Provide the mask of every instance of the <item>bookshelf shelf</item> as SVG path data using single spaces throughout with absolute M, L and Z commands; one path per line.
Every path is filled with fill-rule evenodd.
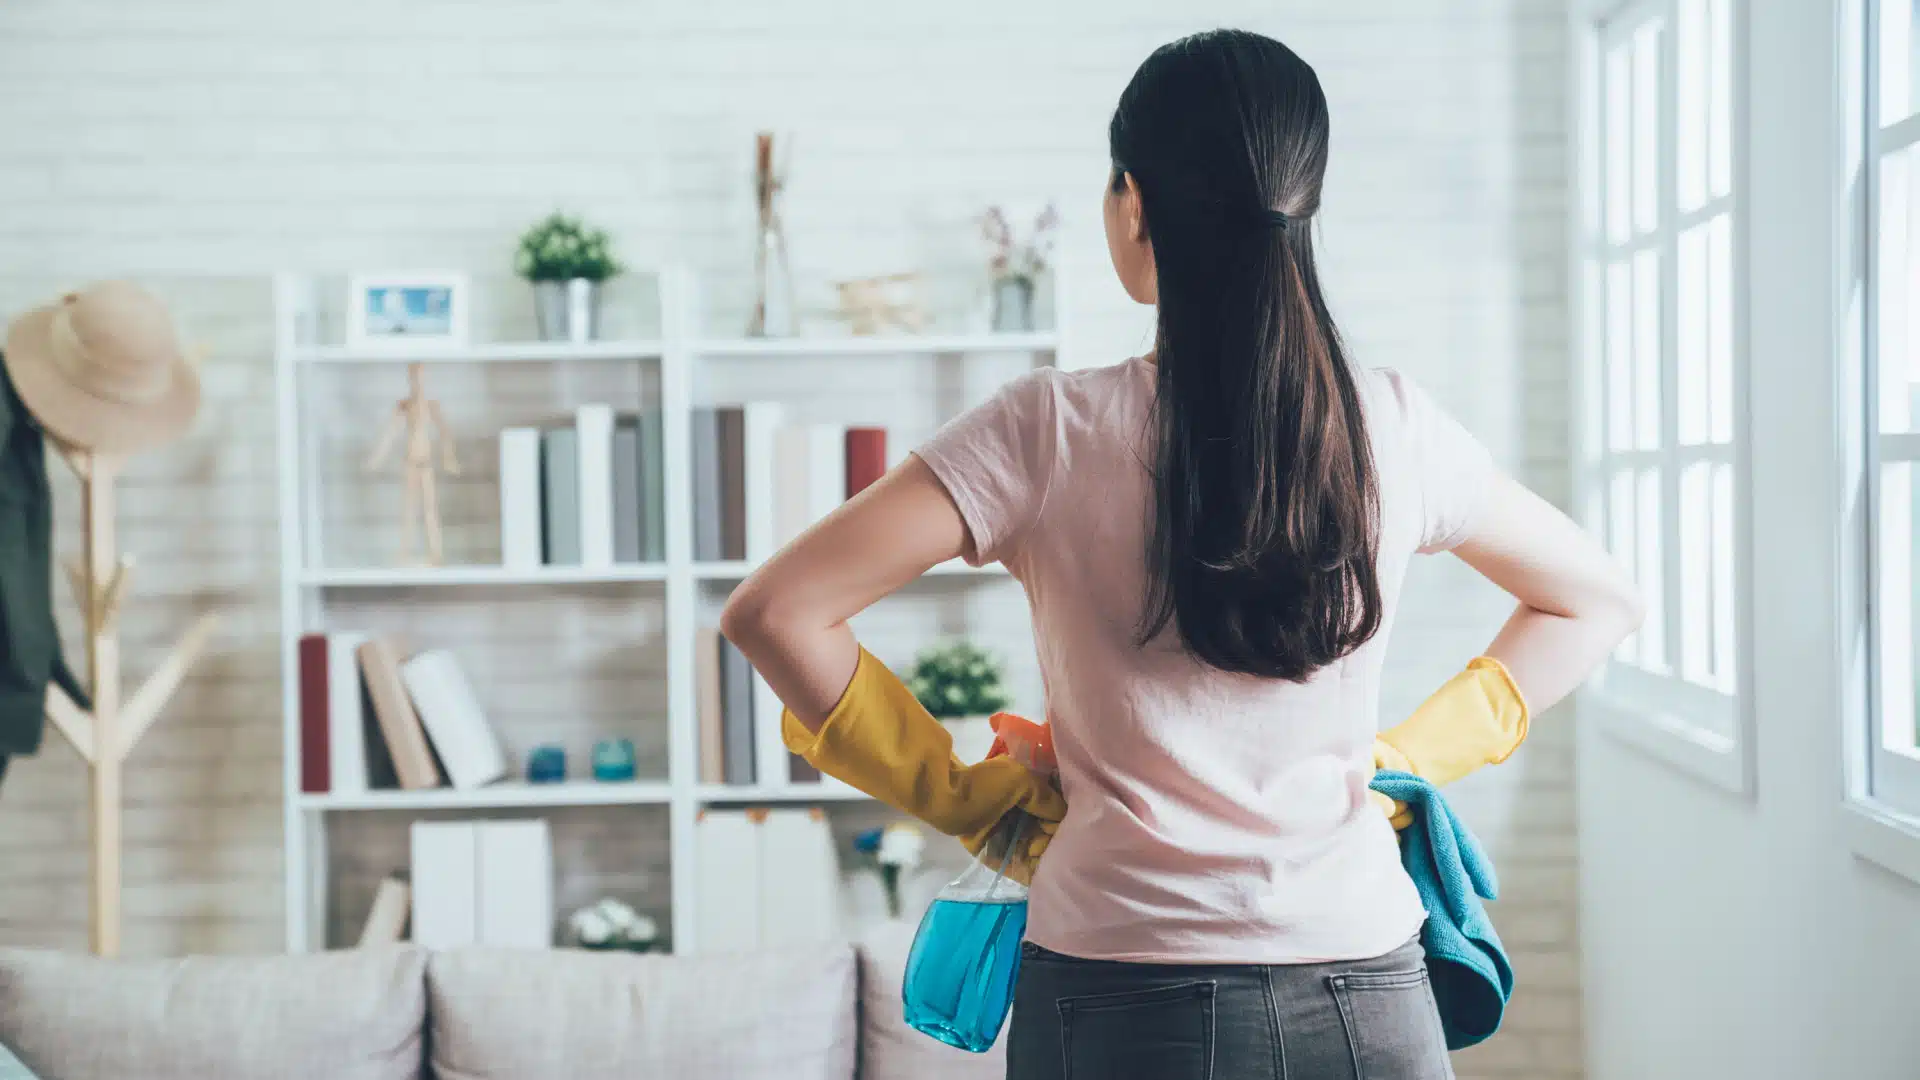
M 700 899 L 700 815 L 707 808 L 872 806 L 868 796 L 838 784 L 785 784 L 786 771 L 769 768 L 771 742 L 756 742 L 756 773 L 770 783 L 737 786 L 703 783 L 701 702 L 695 686 L 724 590 L 749 575 L 758 561 L 696 559 L 696 498 L 695 428 L 704 408 L 762 394 L 771 402 L 805 394 L 792 419 L 825 428 L 860 416 L 863 405 L 835 406 L 833 360 L 967 358 L 954 379 L 936 379 L 937 402 L 908 401 L 912 423 L 984 391 L 1011 367 L 1057 363 L 1064 331 L 763 339 L 706 336 L 698 280 L 682 269 L 649 273 L 659 325 L 642 337 L 588 343 L 508 341 L 429 350 L 378 344 L 351 347 L 313 337 L 326 318 L 321 279 L 290 273 L 275 279 L 275 337 L 283 797 L 286 948 L 301 953 L 328 946 L 328 911 L 339 903 L 334 874 L 360 851 L 329 851 L 361 834 L 350 814 L 388 810 L 395 819 L 559 807 L 589 807 L 590 827 L 665 829 L 665 844 L 641 856 L 665 864 L 669 937 L 678 951 L 727 940 Z M 341 550 L 329 565 L 329 534 L 375 517 L 358 502 L 366 493 L 325 455 L 357 454 L 356 434 L 327 428 L 342 400 L 354 400 L 361 379 L 397 380 L 396 366 L 416 362 L 481 368 L 468 403 L 477 413 L 500 403 L 518 409 L 525 385 L 562 399 L 561 409 L 589 403 L 657 415 L 660 547 L 641 548 L 661 561 L 593 566 L 368 566 Z M 451 644 L 499 660 L 516 708 L 501 720 L 545 727 L 513 743 L 560 740 L 577 756 L 587 738 L 645 733 L 647 781 L 605 784 L 583 779 L 545 786 L 509 781 L 474 789 L 307 794 L 301 792 L 301 637 L 316 632 L 406 633 L 417 621 L 436 626 L 449 641 L 418 640 L 413 645 Z M 929 601 L 939 612 L 905 611 L 908 619 L 955 630 L 945 608 L 980 607 L 972 581 L 1008 580 L 1004 566 L 972 568 L 956 560 L 929 569 L 926 578 L 955 579 Z M 588 684 L 600 703 L 576 736 L 563 706 L 542 711 L 540 689 L 570 688 Z M 552 618 L 558 666 L 507 651 L 543 633 Z M 483 471 L 464 495 L 488 499 L 501 485 Z M 761 360 L 805 361 L 796 378 L 783 379 Z M 510 596 L 454 592 L 460 587 L 522 590 Z M 890 392 L 921 393 L 923 371 Z M 620 809 L 659 806 L 647 816 Z
M 569 781 L 550 784 L 506 782 L 473 789 L 381 790 L 352 794 L 301 794 L 298 801 L 302 809 L 321 811 L 425 810 L 446 809 L 499 809 L 524 807 L 601 806 L 665 804 L 671 800 L 672 786 L 664 781 L 615 782 Z
M 298 348 L 294 355 L 299 362 L 317 364 L 436 363 L 549 363 L 560 362 L 657 360 L 664 355 L 664 343 L 653 338 L 579 343 L 542 341 L 485 343 L 455 348 L 430 349 L 372 346 L 307 346 Z
M 878 335 L 874 336 L 766 339 L 711 339 L 695 342 L 695 351 L 702 356 L 732 358 L 765 357 L 824 357 L 926 355 L 1057 351 L 1059 338 L 1054 332 L 930 335 Z
M 516 568 L 488 565 L 376 568 L 331 568 L 307 571 L 300 577 L 303 585 L 328 588 L 395 588 L 484 585 L 554 585 L 665 581 L 668 571 L 665 563 L 637 563 L 603 567 L 551 566 Z
M 815 783 L 766 787 L 743 785 L 701 785 L 697 790 L 697 798 L 703 805 L 731 805 L 776 803 L 795 804 L 871 801 L 871 797 L 858 790 L 837 785 L 828 786 Z
M 754 562 L 743 560 L 696 562 L 693 568 L 694 577 L 700 581 L 719 582 L 738 581 L 748 576 L 758 565 Z M 935 565 L 922 577 L 980 577 L 1007 576 L 1007 570 L 1000 564 L 996 563 L 976 568 L 958 560 L 954 560 Z

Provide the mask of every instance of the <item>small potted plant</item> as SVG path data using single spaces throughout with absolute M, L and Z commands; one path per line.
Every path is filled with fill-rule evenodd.
M 901 885 L 902 877 L 918 868 L 924 852 L 925 840 L 921 830 L 909 822 L 895 822 L 884 827 L 872 828 L 857 835 L 854 844 L 856 851 L 871 860 L 880 877 L 885 895 L 889 918 L 899 919 L 903 912 Z
M 624 270 L 612 254 L 610 241 L 604 230 L 590 229 L 578 218 L 556 212 L 530 228 L 520 239 L 515 261 L 516 272 L 534 286 L 540 339 L 588 342 L 598 335 L 601 288 L 605 283 Z
M 1024 241 L 1017 236 L 1001 207 L 990 207 L 982 217 L 982 232 L 989 246 L 989 267 L 993 300 L 992 329 L 996 332 L 1026 332 L 1034 329 L 1033 301 L 1037 281 L 1048 269 L 1060 217 L 1049 203 L 1037 216 L 1030 232 Z
M 991 654 L 967 642 L 961 641 L 925 649 L 917 655 L 906 683 L 926 710 L 949 727 L 955 737 L 956 751 L 966 761 L 978 761 L 992 744 L 991 715 L 1008 707 L 1009 698 L 1004 689 L 1001 666 Z

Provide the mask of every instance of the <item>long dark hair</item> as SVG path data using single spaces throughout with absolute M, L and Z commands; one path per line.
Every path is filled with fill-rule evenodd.
M 1172 622 L 1187 650 L 1217 669 L 1297 681 L 1358 648 L 1377 632 L 1383 617 L 1377 571 L 1378 491 L 1358 387 L 1322 293 L 1313 258 L 1310 221 L 1319 206 L 1330 132 L 1326 100 L 1313 69 L 1280 42 L 1252 33 L 1221 29 L 1161 46 L 1139 68 L 1120 98 L 1109 129 L 1115 189 L 1132 177 L 1139 189 L 1158 280 L 1157 397 L 1154 413 L 1154 507 L 1147 550 L 1148 596 L 1138 638 L 1143 645 Z

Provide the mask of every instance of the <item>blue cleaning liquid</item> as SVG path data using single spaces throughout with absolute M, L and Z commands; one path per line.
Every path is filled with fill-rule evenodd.
M 991 1048 L 1008 1014 L 1020 965 L 1020 948 L 1027 920 L 1027 900 L 1010 901 L 935 900 L 920 924 L 908 960 L 903 987 L 905 1019 L 912 1027 L 947 1044 L 975 1053 Z

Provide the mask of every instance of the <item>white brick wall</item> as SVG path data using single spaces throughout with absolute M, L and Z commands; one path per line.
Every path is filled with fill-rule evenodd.
M 1061 203 L 1073 363 L 1110 362 L 1140 348 L 1148 325 L 1111 282 L 1097 226 L 1106 118 L 1130 70 L 1154 45 L 1205 25 L 1242 25 L 1283 37 L 1319 69 L 1334 108 L 1334 154 L 1321 233 L 1332 302 L 1359 360 L 1400 366 L 1427 384 L 1525 478 L 1556 499 L 1565 494 L 1564 24 L 1554 0 L 1217 0 L 1204 8 L 1138 0 L 953 5 L 755 0 L 717 5 L 568 0 L 544 2 L 261 4 L 227 0 L 9 0 L 0 7 L 0 311 L 102 273 L 137 273 L 174 296 L 192 335 L 214 345 L 203 422 L 191 442 L 135 465 L 128 487 L 124 542 L 143 557 L 127 619 L 129 668 L 142 673 L 184 612 L 214 604 L 231 612 L 216 649 L 130 765 L 128 896 L 130 951 L 272 949 L 280 942 L 278 714 L 267 272 L 420 266 L 502 270 L 517 228 L 557 205 L 607 224 L 633 264 L 689 263 L 707 277 L 722 332 L 743 297 L 751 221 L 745 190 L 751 132 L 769 126 L 797 136 L 787 220 L 804 305 L 824 304 L 827 280 L 914 266 L 928 269 L 943 313 L 966 303 L 960 288 L 976 258 L 969 218 L 987 203 Z M 1523 987 L 1505 1033 L 1458 1064 L 1468 1076 L 1572 1076 L 1580 1071 L 1570 732 L 1550 715 L 1515 762 L 1463 786 L 1459 799 L 1498 857 L 1508 897 L 1497 908 Z M 79 945 L 83 940 L 82 770 L 57 747 L 16 767 L 0 795 L 0 941 Z M 1393 649 L 1389 717 L 1410 707 L 1482 643 L 1504 612 L 1499 598 L 1455 564 L 1421 565 Z M 1016 647 L 1023 630 L 1002 605 L 962 592 L 880 624 L 911 637 L 965 612 L 973 632 Z M 394 828 L 355 823 L 337 839 L 343 895 L 392 860 Z M 925 371 L 883 375 L 892 386 L 846 407 L 930 423 Z M 797 410 L 837 414 L 843 404 L 796 377 L 778 388 Z M 653 857 L 638 850 L 620 887 L 663 896 Z M 597 846 L 590 814 L 561 852 Z M 490 449 L 468 428 L 467 460 L 489 465 Z M 657 675 L 640 659 L 630 673 L 657 699 Z M 707 389 L 717 397 L 748 374 L 719 372 Z M 877 370 L 865 360 L 838 380 L 870 384 Z

